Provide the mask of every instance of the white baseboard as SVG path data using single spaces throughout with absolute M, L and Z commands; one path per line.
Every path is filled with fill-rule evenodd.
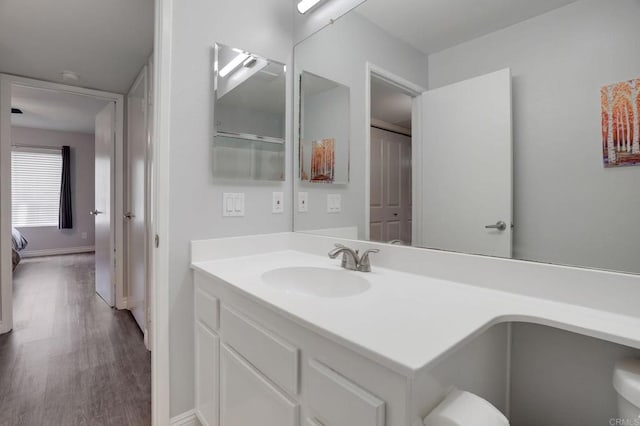
M 84 247 L 79 247 L 59 248 L 55 249 L 33 250 L 28 250 L 21 253 L 21 256 L 25 258 L 61 255 L 81 253 L 94 252 L 95 250 L 95 246 L 82 246 Z
M 200 426 L 201 424 L 198 419 L 196 415 L 195 410 L 189 410 L 170 419 L 170 426 Z
M 128 309 L 128 299 L 125 297 L 124 297 L 118 302 L 116 302 L 116 308 L 120 310 L 127 309 Z

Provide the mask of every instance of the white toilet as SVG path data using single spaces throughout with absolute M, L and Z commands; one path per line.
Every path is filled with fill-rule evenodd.
M 628 420 L 640 420 L 640 359 L 635 359 L 628 358 L 619 361 L 615 367 L 613 377 L 613 385 L 618 394 L 618 418 Z
M 474 394 L 456 389 L 453 389 L 446 397 L 423 421 L 425 426 L 509 426 L 509 421 L 502 413 L 486 400 Z

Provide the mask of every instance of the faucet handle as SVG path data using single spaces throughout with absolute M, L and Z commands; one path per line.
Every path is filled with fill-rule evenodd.
M 370 252 L 371 253 L 378 253 L 381 251 L 378 249 L 367 249 L 362 255 L 359 260 L 358 267 L 358 271 L 363 272 L 370 272 L 371 270 L 371 265 L 369 257 Z

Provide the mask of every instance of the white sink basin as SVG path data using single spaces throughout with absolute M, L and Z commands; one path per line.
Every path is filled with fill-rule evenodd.
M 324 268 L 310 267 L 286 267 L 265 272 L 262 276 L 263 281 L 268 285 L 284 292 L 328 298 L 336 298 L 352 296 L 367 291 L 370 287 L 370 283 L 357 272 Z

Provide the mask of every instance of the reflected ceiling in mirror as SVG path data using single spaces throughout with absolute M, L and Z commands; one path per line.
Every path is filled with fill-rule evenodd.
M 635 225 L 640 216 L 640 167 L 630 160 L 638 144 L 640 121 L 635 106 L 640 104 L 636 82 L 640 75 L 640 56 L 632 54 L 640 37 L 640 3 L 634 0 L 610 2 L 553 0 L 538 2 L 522 0 L 369 0 L 295 46 L 295 75 L 307 70 L 348 86 L 351 94 L 350 147 L 350 182 L 340 189 L 307 188 L 309 212 L 294 212 L 294 227 L 296 231 L 330 233 L 333 228 L 339 234 L 417 246 L 537 261 L 639 273 L 640 226 Z M 412 98 L 411 122 L 403 121 L 400 131 L 393 113 L 400 110 L 377 95 L 380 83 Z M 341 195 L 342 203 L 340 213 L 327 213 L 327 191 Z M 375 207 L 390 206 L 388 223 L 377 225 Z M 497 241 L 508 241 L 508 251 L 496 252 Z

